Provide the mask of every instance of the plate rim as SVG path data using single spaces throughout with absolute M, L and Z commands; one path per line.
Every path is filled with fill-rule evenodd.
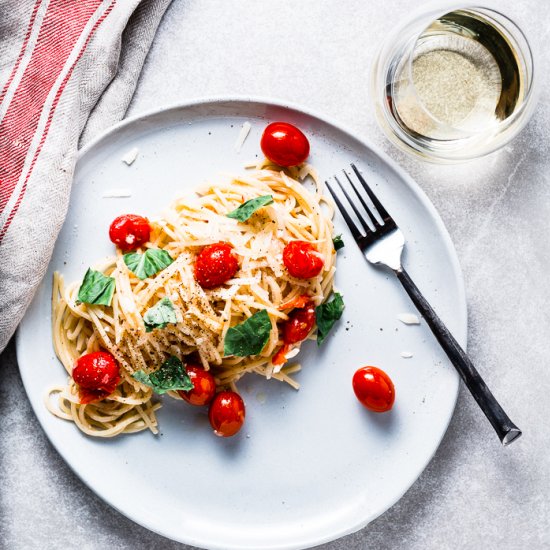
M 269 97 L 240 95 L 212 95 L 169 104 L 128 117 L 105 129 L 87 143 L 78 151 L 73 176 L 73 183 L 79 164 L 88 153 L 104 140 L 127 127 L 161 115 L 202 106 L 215 106 L 225 103 L 242 104 L 252 104 L 291 110 L 317 120 L 331 127 L 357 142 L 370 151 L 403 180 L 416 196 L 430 215 L 445 246 L 449 253 L 450 267 L 456 276 L 458 308 L 457 314 L 458 326 L 455 330 L 455 338 L 466 350 L 468 321 L 466 293 L 463 275 L 454 244 L 444 223 L 435 207 L 419 184 L 394 160 L 386 153 L 343 124 L 326 115 L 293 102 L 277 100 Z M 426 469 L 439 448 L 448 429 L 456 408 L 460 386 L 460 380 L 457 373 L 456 391 L 448 415 L 444 420 L 444 428 L 438 441 L 415 477 L 383 511 L 370 513 L 360 521 L 334 532 L 330 535 L 304 540 L 300 542 L 274 546 L 267 544 L 261 547 L 264 550 L 272 549 L 285 550 L 303 549 L 333 541 L 362 529 L 375 519 L 381 516 L 394 506 L 414 484 Z M 49 442 L 72 471 L 89 489 L 107 504 L 132 521 L 164 537 L 201 548 L 208 548 L 214 550 L 226 550 L 227 546 L 205 540 L 201 541 L 187 537 L 172 538 L 147 521 L 138 521 L 116 506 L 104 494 L 98 494 L 65 457 L 58 445 L 49 436 L 48 431 L 43 424 L 27 391 L 26 375 L 21 367 L 23 356 L 22 332 L 19 327 L 23 325 L 27 317 L 26 312 L 16 332 L 16 354 L 19 370 L 27 398 L 36 417 Z M 201 545 L 207 543 L 207 547 Z

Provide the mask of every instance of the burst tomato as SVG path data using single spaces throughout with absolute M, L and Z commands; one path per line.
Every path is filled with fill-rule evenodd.
M 209 412 L 209 417 L 210 423 L 216 435 L 222 437 L 229 437 L 235 435 L 241 428 L 244 422 L 245 416 L 245 406 L 241 397 L 236 393 L 232 391 L 222 391 L 215 396 L 210 405 Z
M 308 158 L 310 147 L 307 137 L 296 127 L 291 124 L 284 122 L 273 122 L 266 127 L 263 133 L 260 144 L 262 151 L 269 160 L 281 166 L 288 167 L 301 164 Z
M 195 264 L 195 278 L 201 287 L 209 289 L 214 288 L 221 285 L 233 277 L 239 268 L 238 261 L 233 253 L 231 244 L 221 242 L 204 247 L 198 255 Z
M 197 365 L 186 365 L 186 371 L 190 379 L 194 386 L 192 390 L 184 391 L 178 391 L 178 393 L 184 400 L 193 405 L 201 406 L 206 405 L 211 402 L 215 394 L 216 388 L 216 384 L 214 378 L 211 373 L 205 370 L 201 367 Z
M 289 314 L 289 318 L 284 322 L 282 330 L 284 344 L 291 344 L 299 342 L 305 339 L 311 331 L 315 323 L 315 305 L 310 301 L 302 308 L 295 309 Z
M 283 364 L 287 361 L 286 354 L 291 350 L 292 344 L 302 341 L 307 337 L 313 328 L 316 318 L 315 306 L 308 296 L 303 295 L 295 299 L 295 303 L 299 304 L 289 315 L 288 319 L 281 326 L 283 345 L 272 358 L 272 364 L 277 366 Z
M 149 240 L 151 228 L 148 220 L 142 216 L 131 214 L 127 214 L 117 217 L 111 224 L 109 230 L 109 237 L 112 242 L 125 252 L 137 249 Z
M 366 366 L 357 370 L 353 377 L 352 383 L 355 394 L 359 401 L 368 409 L 375 412 L 385 412 L 391 410 L 395 399 L 395 390 L 393 382 L 387 374 L 379 368 L 371 366 Z
M 286 309 L 301 308 L 305 307 L 310 301 L 310 297 L 307 295 L 299 295 L 280 305 L 278 309 L 282 311 Z
M 290 274 L 294 277 L 302 279 L 308 279 L 316 276 L 323 270 L 324 261 L 313 244 L 305 241 L 296 240 L 291 242 L 286 245 L 283 251 L 283 262 Z
M 77 360 L 73 369 L 72 374 L 73 379 L 79 387 L 79 395 L 81 403 L 89 403 L 100 400 L 112 393 L 116 388 L 120 381 L 120 374 L 118 365 L 115 359 L 110 353 L 103 351 L 99 351 L 84 355 Z

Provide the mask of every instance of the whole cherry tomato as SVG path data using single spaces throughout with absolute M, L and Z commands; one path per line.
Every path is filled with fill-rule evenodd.
M 233 277 L 239 268 L 238 261 L 232 251 L 232 245 L 221 242 L 204 247 L 198 255 L 195 264 L 195 278 L 201 287 L 209 289 L 214 288 L 221 285 Z
M 241 397 L 236 393 L 232 391 L 222 391 L 216 395 L 210 405 L 209 412 L 209 417 L 210 423 L 216 435 L 222 437 L 229 437 L 235 435 L 241 428 L 244 422 L 245 416 L 245 406 Z
M 353 377 L 352 383 L 355 394 L 359 401 L 368 409 L 375 412 L 385 412 L 391 410 L 395 399 L 395 390 L 393 382 L 387 374 L 379 368 L 371 366 L 366 366 L 357 370 Z
M 197 365 L 186 365 L 186 371 L 194 387 L 190 390 L 186 391 L 181 390 L 177 392 L 184 400 L 193 405 L 201 406 L 209 404 L 214 397 L 216 390 L 216 385 L 215 380 L 211 373 L 205 370 L 201 367 Z
M 149 240 L 151 228 L 148 220 L 142 216 L 131 214 L 127 214 L 117 217 L 111 224 L 109 230 L 109 237 L 112 242 L 125 252 L 137 249 Z
M 281 166 L 287 167 L 294 166 L 301 164 L 308 158 L 310 147 L 307 137 L 296 127 L 289 123 L 283 122 L 273 122 L 266 127 L 263 133 L 260 144 L 262 151 L 269 160 Z
M 321 256 L 313 244 L 306 241 L 295 240 L 286 245 L 283 251 L 283 261 L 289 273 L 294 277 L 302 279 L 307 279 L 317 276 L 323 268 L 324 262 Z
M 80 403 L 89 403 L 100 400 L 113 392 L 116 388 L 120 381 L 120 376 L 119 367 L 113 355 L 104 351 L 97 351 L 81 356 L 76 362 L 72 372 L 73 379 L 79 387 Z
M 295 309 L 289 314 L 289 318 L 284 323 L 282 328 L 283 340 L 284 344 L 291 344 L 299 342 L 305 339 L 311 331 L 315 323 L 316 317 L 314 304 L 310 301 L 302 308 Z

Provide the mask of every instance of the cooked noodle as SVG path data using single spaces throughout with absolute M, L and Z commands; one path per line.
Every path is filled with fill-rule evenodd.
M 151 278 L 140 280 L 125 266 L 122 253 L 93 268 L 115 278 L 115 291 L 111 306 L 75 304 L 81 281 L 66 286 L 60 273 L 54 274 L 53 295 L 53 340 L 56 353 L 70 376 L 76 360 L 84 354 L 103 349 L 109 351 L 119 363 L 121 379 L 116 391 L 101 401 L 89 404 L 79 403 L 78 387 L 70 377 L 67 385 L 50 388 L 47 399 L 48 410 L 61 418 L 74 421 L 81 430 L 90 435 L 106 437 L 148 429 L 157 434 L 156 410 L 162 405 L 153 398 L 152 389 L 131 377 L 138 370 L 153 372 L 172 355 L 184 361 L 190 353 L 215 376 L 217 385 L 235 389 L 236 382 L 248 372 L 285 382 L 298 390 L 299 384 L 290 376 L 301 368 L 295 364 L 274 366 L 270 360 L 281 347 L 278 324 L 288 318 L 289 311 L 280 307 L 298 296 L 307 294 L 317 306 L 328 298 L 333 286 L 335 255 L 332 239 L 332 204 L 323 196 L 315 173 L 308 165 L 284 173 L 263 163 L 245 175 L 199 189 L 196 196 L 177 199 L 160 218 L 151 222 L 152 232 L 147 247 L 165 249 L 174 259 L 173 263 Z M 214 289 L 204 289 L 195 282 L 193 269 L 194 259 L 203 246 L 222 241 L 232 243 L 240 268 L 233 279 Z M 259 355 L 243 357 L 224 357 L 224 338 L 227 330 L 262 309 L 267 310 L 272 326 L 269 340 Z M 319 276 L 306 280 L 290 277 L 282 261 L 283 248 L 288 242 L 299 239 L 314 243 L 325 264 Z M 175 306 L 178 323 L 146 333 L 142 314 L 164 297 L 168 297 Z M 245 223 L 225 216 L 245 201 L 266 194 L 272 195 L 274 202 L 258 211 Z M 311 190 L 297 180 L 311 175 L 316 186 Z M 291 358 L 298 352 L 301 343 L 296 343 L 286 357 Z M 176 392 L 167 392 L 171 397 L 180 398 Z

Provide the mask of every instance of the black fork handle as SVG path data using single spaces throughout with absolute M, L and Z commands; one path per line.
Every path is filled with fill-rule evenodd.
M 406 271 L 402 268 L 395 272 L 412 301 L 427 323 L 440 344 L 459 373 L 462 379 L 495 430 L 502 444 L 507 446 L 522 435 L 521 430 L 513 423 L 497 401 L 467 355 L 427 301 Z

